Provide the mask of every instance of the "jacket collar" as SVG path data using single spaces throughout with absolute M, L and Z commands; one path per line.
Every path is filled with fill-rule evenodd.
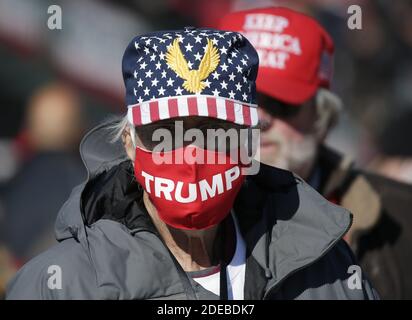
M 266 290 L 280 283 L 293 272 L 313 263 L 322 257 L 341 239 L 351 226 L 352 220 L 351 214 L 343 208 L 335 206 L 322 197 L 303 180 L 290 172 L 268 166 L 262 165 L 260 173 L 254 177 L 250 177 L 239 195 L 235 204 L 235 211 L 239 218 L 250 253 L 262 268 L 268 281 Z
M 320 150 L 318 163 L 323 177 L 323 183 L 320 192 L 327 198 L 332 197 L 337 198 L 339 204 L 348 209 L 355 217 L 353 225 L 348 235 L 352 248 L 357 251 L 357 240 L 359 236 L 374 227 L 381 217 L 383 210 L 383 205 L 379 194 L 364 172 L 354 169 L 353 160 L 346 156 L 343 156 L 337 152 L 323 145 Z

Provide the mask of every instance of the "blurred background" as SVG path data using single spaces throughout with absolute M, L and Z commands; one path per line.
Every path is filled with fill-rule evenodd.
M 78 145 L 85 132 L 110 115 L 125 113 L 121 67 L 121 58 L 126 45 L 135 35 L 155 30 L 175 29 L 189 26 L 214 27 L 225 13 L 235 10 L 276 5 L 286 6 L 313 16 L 328 30 L 335 42 L 336 48 L 333 90 L 342 97 L 345 107 L 339 123 L 327 140 L 329 145 L 355 159 L 357 165 L 407 183 L 412 183 L 412 61 L 412 2 L 408 0 L 366 0 L 362 1 L 328 0 L 290 0 L 286 1 L 252 0 L 66 0 L 0 0 L 0 295 L 7 280 L 26 261 L 53 243 L 53 226 L 57 212 L 69 195 L 73 186 L 82 182 L 86 177 L 78 152 Z M 362 30 L 350 30 L 347 26 L 348 6 L 356 3 L 362 7 Z M 47 28 L 48 6 L 58 4 L 62 10 L 62 30 L 51 30 Z

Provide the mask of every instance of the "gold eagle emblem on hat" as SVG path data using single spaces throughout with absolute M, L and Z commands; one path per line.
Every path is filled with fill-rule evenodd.
M 216 69 L 220 61 L 218 49 L 213 45 L 212 41 L 208 39 L 205 52 L 197 70 L 190 70 L 187 62 L 179 46 L 179 40 L 177 37 L 173 42 L 166 54 L 166 61 L 168 65 L 180 78 L 184 79 L 183 87 L 188 91 L 192 93 L 200 93 L 206 86 L 203 81 Z

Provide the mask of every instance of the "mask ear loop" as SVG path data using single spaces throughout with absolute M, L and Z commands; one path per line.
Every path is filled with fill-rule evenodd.
M 137 146 L 136 141 L 136 132 L 135 127 L 133 123 L 133 119 L 132 108 L 129 108 L 127 114 L 128 124 L 130 132 L 130 136 L 131 136 L 132 143 L 135 149 L 136 149 Z
M 136 142 L 136 131 L 134 125 L 133 126 L 130 122 L 129 124 L 130 134 L 132 142 L 133 145 L 136 150 L 137 145 Z
M 133 146 L 136 150 L 137 145 L 136 142 L 136 131 L 133 125 L 131 125 L 130 128 L 130 137 L 132 140 Z

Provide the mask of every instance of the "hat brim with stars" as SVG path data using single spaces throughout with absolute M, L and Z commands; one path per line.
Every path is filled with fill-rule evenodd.
M 128 108 L 128 119 L 135 126 L 143 125 L 166 119 L 189 116 L 198 116 L 209 117 L 227 121 L 246 126 L 255 126 L 258 122 L 255 81 L 257 76 L 258 60 L 257 53 L 247 40 L 238 33 L 221 31 L 210 29 L 187 29 L 183 31 L 160 32 L 134 38 L 125 51 L 122 67 L 126 90 L 126 100 Z

